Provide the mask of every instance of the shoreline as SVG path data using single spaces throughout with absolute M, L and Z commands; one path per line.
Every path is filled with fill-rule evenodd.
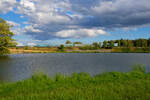
M 149 54 L 150 52 L 114 52 L 110 51 L 112 52 L 102 51 L 104 52 L 96 51 L 86 51 L 82 50 L 84 51 L 23 51 L 19 52 L 21 51 L 17 52 L 18 51 L 14 52 L 10 52 L 10 54 L 35 54 L 42 53 L 40 54 L 44 53 L 42 54 L 51 53 L 137 53 L 141 54 L 139 53 L 143 54 L 141 53 Z

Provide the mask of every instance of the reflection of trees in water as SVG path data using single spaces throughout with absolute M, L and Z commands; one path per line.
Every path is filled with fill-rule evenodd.
M 8 66 L 9 60 L 10 62 L 11 57 L 7 55 L 3 56 L 0 56 L 0 82 L 3 82 L 4 80 L 4 82 L 8 80 L 6 79 L 9 79 L 8 75 L 7 75 L 8 73 L 9 75 L 8 70 L 10 66 Z M 6 67 L 6 65 L 7 65 L 7 66 Z M 7 74 L 6 75 L 6 73 L 7 73 Z
M 0 61 L 6 61 L 10 59 L 10 57 L 8 56 L 0 56 Z

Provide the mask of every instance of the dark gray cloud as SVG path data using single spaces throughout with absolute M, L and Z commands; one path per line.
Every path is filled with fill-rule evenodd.
M 84 5 L 82 7 L 82 2 L 79 6 L 78 8 L 76 5 L 76 9 L 80 9 L 80 7 L 81 5 L 82 9 L 86 9 L 86 10 L 83 11 L 84 14 L 87 9 L 87 14 L 87 15 L 91 17 L 84 16 L 79 22 L 81 26 L 86 27 L 98 27 L 113 28 L 130 27 L 135 26 L 139 26 L 143 25 L 148 24 L 150 23 L 150 1 L 148 0 L 121 0 L 105 1 L 105 0 L 97 2 L 96 3 L 95 5 L 89 0 L 90 1 L 89 3 L 93 4 L 91 6 L 89 5 L 88 6 Z M 82 13 L 81 11 L 80 13 Z

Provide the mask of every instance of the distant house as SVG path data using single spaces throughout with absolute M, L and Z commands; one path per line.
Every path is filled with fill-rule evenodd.
M 77 47 L 86 46 L 84 44 L 73 44 L 73 46 Z
M 50 45 L 44 44 L 38 44 L 37 47 L 48 47 Z
M 68 47 L 73 47 L 73 44 L 66 44 L 63 46 Z
M 85 46 L 85 44 L 66 44 L 63 46 L 68 47 L 78 47 Z
M 114 46 L 117 47 L 118 45 L 118 43 L 114 43 Z

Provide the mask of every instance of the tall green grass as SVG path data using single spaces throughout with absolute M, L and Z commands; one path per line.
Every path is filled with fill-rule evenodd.
M 129 72 L 125 73 L 117 72 L 112 72 L 100 74 L 93 77 L 86 73 L 75 73 L 69 76 L 59 75 L 54 76 L 56 77 L 51 78 L 46 75 L 42 74 L 43 73 L 34 75 L 29 79 L 14 83 L 1 83 L 0 86 L 0 100 L 149 100 L 150 98 L 150 73 L 145 73 L 145 69 L 141 66 L 136 66 L 134 71 Z

